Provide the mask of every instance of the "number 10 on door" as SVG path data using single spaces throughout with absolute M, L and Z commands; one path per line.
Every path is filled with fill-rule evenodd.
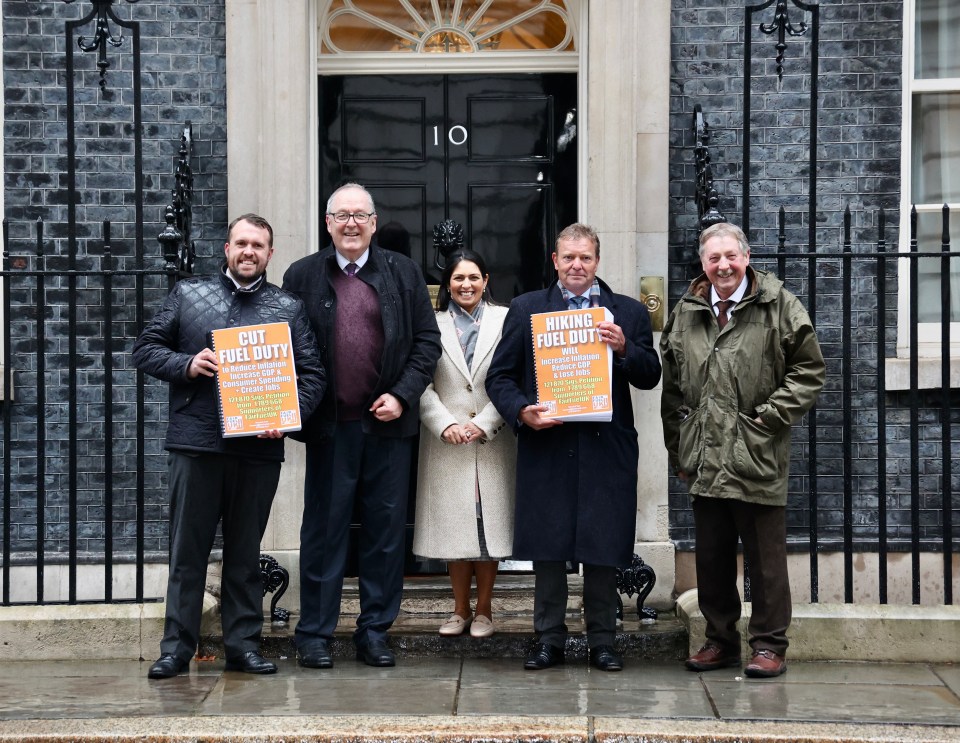
M 447 137 L 450 143 L 456 146 L 464 145 L 468 138 L 468 133 L 465 127 L 461 125 L 455 125 L 448 130 Z M 439 146 L 440 142 L 440 126 L 434 126 L 433 130 L 434 146 Z

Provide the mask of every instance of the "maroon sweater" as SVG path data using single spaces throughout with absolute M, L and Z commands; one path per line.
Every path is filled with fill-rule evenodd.
M 374 289 L 360 278 L 347 276 L 341 271 L 333 271 L 330 278 L 337 299 L 333 354 L 338 421 L 358 421 L 363 411 L 367 409 L 379 378 L 384 344 L 384 334 L 378 296 Z

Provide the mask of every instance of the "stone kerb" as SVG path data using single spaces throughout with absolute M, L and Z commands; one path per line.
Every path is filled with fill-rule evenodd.
M 790 641 L 788 659 L 811 661 L 815 660 L 960 663 L 960 606 L 912 606 L 867 604 L 807 603 L 794 604 L 792 625 L 788 634 Z M 677 615 L 688 630 L 690 653 L 696 652 L 705 640 L 705 620 L 699 609 L 696 588 L 682 594 L 676 601 Z M 752 605 L 745 602 L 742 618 L 737 626 L 745 639 Z M 749 647 L 743 642 L 744 658 L 748 657 Z
M 164 603 L 89 604 L 0 607 L 0 662 L 29 659 L 38 660 L 79 660 L 154 659 L 159 654 L 158 643 L 163 633 Z M 219 622 L 218 603 L 208 592 L 204 598 L 202 632 L 214 621 Z

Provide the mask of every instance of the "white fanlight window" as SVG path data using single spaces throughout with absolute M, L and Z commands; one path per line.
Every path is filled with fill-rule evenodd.
M 326 20 L 321 25 L 319 55 L 341 55 L 383 53 L 464 53 L 575 52 L 575 37 L 569 2 L 562 0 L 330 0 L 326 10 Z

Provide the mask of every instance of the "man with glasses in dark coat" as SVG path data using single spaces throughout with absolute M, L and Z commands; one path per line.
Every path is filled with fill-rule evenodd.
M 431 380 L 441 352 L 440 335 L 423 275 L 412 259 L 372 244 L 377 222 L 372 196 L 360 184 L 350 183 L 335 190 L 327 204 L 326 224 L 333 245 L 294 263 L 284 275 L 283 286 L 304 300 L 330 380 L 320 408 L 301 433 L 306 445 L 306 469 L 300 555 L 301 613 L 295 633 L 299 664 L 310 669 L 334 666 L 329 645 L 339 618 L 350 523 L 356 500 L 360 501 L 359 569 L 360 613 L 353 638 L 358 660 L 375 667 L 395 666 L 395 657 L 388 644 L 388 631 L 399 612 L 403 578 L 406 515 L 414 437 L 419 431 L 419 399 Z

